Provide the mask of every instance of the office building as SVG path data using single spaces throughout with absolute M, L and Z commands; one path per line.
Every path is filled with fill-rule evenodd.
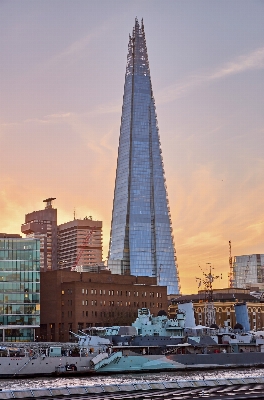
M 72 221 L 62 224 L 58 226 L 58 268 L 68 268 L 82 267 L 83 269 L 86 267 L 97 266 L 102 263 L 102 221 L 94 221 L 90 218 L 85 217 L 83 220 L 79 219 L 75 219 Z
M 152 314 L 156 315 L 161 310 L 167 310 L 167 294 L 166 287 L 156 285 L 157 281 L 154 277 L 143 277 L 113 275 L 110 271 L 104 270 L 98 273 L 88 272 L 78 273 L 65 270 L 49 271 L 41 275 L 41 321 L 39 337 L 41 341 L 60 341 L 65 342 L 75 340 L 74 336 L 69 332 L 74 332 L 94 326 L 111 326 L 115 325 L 128 326 L 136 319 L 139 308 L 144 307 L 149 308 Z
M 21 232 L 25 234 L 29 238 L 38 238 L 40 241 L 40 268 L 41 272 L 57 269 L 57 209 L 52 208 L 52 202 L 56 198 L 49 198 L 42 201 L 46 203 L 46 206 L 44 210 L 34 211 L 30 213 L 25 215 L 25 223 L 21 227 Z
M 257 287 L 263 290 L 264 288 L 264 254 L 253 254 L 249 255 L 236 256 L 234 257 L 233 270 L 234 287 L 241 288 L 252 288 Z
M 132 35 L 129 39 L 120 134 L 115 186 L 108 260 L 108 266 L 114 274 L 129 274 L 137 276 L 145 275 L 157 278 L 159 285 L 167 286 L 169 294 L 177 294 L 179 290 L 179 283 L 175 250 L 172 232 L 172 227 L 160 142 L 155 105 L 152 88 L 143 21 L 141 24 L 136 20 Z
M 40 243 L 38 239 L 23 239 L 18 235 L 4 234 L 0 234 L 0 341 L 33 341 L 35 337 L 35 330 L 40 324 Z

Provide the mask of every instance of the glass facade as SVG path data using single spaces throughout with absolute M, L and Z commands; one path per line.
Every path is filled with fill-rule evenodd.
M 152 89 L 143 21 L 140 26 L 137 20 L 129 40 L 122 113 L 117 166 L 111 229 L 108 261 L 108 265 L 112 273 L 142 276 L 154 276 L 158 278 L 158 284 L 167 286 L 169 294 L 179 294 L 179 285 L 176 256 L 172 233 L 172 229 L 160 142 L 155 105 Z
M 246 288 L 252 285 L 263 284 L 264 282 L 264 254 L 254 254 L 250 255 L 235 256 L 234 259 L 233 269 L 234 277 L 234 287 L 239 288 Z
M 34 328 L 40 326 L 40 243 L 38 239 L 26 239 L 0 238 L 0 340 L 4 341 L 30 341 L 34 340 Z

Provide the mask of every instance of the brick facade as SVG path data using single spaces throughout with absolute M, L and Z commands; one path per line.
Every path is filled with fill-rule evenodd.
M 117 275 L 110 274 L 110 271 L 102 271 L 98 273 L 87 272 L 79 273 L 66 270 L 58 270 L 56 271 L 49 271 L 41 275 L 41 326 L 40 330 L 37 334 L 40 340 L 45 341 L 69 341 L 74 339 L 69 331 L 77 332 L 82 329 L 93 326 L 129 325 L 136 319 L 138 308 L 147 307 L 155 315 L 162 309 L 167 310 L 167 288 L 164 286 L 156 286 L 156 278 L 152 277 L 141 277 Z

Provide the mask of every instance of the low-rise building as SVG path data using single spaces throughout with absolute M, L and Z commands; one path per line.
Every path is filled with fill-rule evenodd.
M 226 320 L 228 326 L 234 327 L 236 323 L 234 304 L 246 302 L 248 310 L 250 326 L 250 329 L 262 329 L 264 326 L 264 302 L 255 297 L 250 294 L 250 290 L 246 289 L 232 288 L 228 288 L 224 289 L 219 289 L 213 290 L 213 301 L 215 312 L 215 316 L 216 324 L 223 327 Z M 195 315 L 195 320 L 197 325 L 205 325 L 205 310 L 207 302 L 206 301 L 205 291 L 201 290 L 196 294 L 180 296 L 171 300 L 171 304 L 169 306 L 169 314 L 171 319 L 176 315 L 178 308 L 178 303 L 192 301 Z
M 156 315 L 158 311 L 167 309 L 167 288 L 164 286 L 157 286 L 157 282 L 156 277 L 139 277 L 127 275 L 122 276 L 113 274 L 108 270 L 102 269 L 99 273 L 89 272 L 75 272 L 64 269 L 65 270 L 49 271 L 41 275 L 41 323 L 39 335 L 41 341 L 69 341 L 74 339 L 70 332 L 76 333 L 80 330 L 94 326 L 130 325 L 136 319 L 138 309 L 143 307 L 149 308 L 152 314 Z

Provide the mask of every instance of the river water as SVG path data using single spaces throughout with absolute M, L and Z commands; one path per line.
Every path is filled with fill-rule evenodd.
M 253 377 L 251 376 L 257 377 L 264 376 L 264 369 L 256 368 L 249 368 L 245 369 L 216 370 L 194 371 L 163 372 L 159 373 L 155 372 L 151 373 L 129 374 L 125 374 L 79 377 L 51 377 L 39 378 L 17 379 L 0 379 L 0 389 L 27 389 L 53 387 L 80 386 L 87 386 L 103 384 L 115 384 L 139 382 L 173 380 L 183 379 L 185 380 L 223 378 L 234 378 Z

